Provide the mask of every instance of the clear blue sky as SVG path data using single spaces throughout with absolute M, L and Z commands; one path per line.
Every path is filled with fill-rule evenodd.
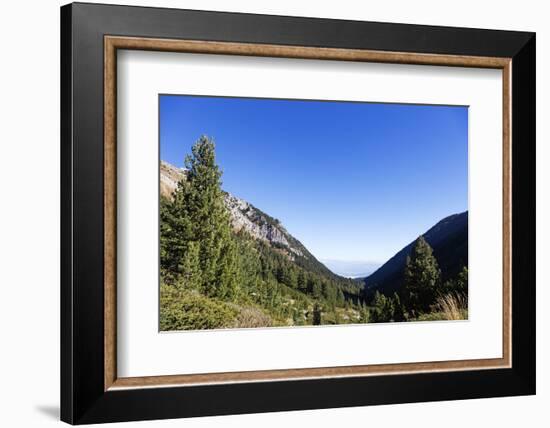
M 223 189 L 246 200 L 277 219 L 319 259 L 353 261 L 384 262 L 405 245 L 446 216 L 467 210 L 468 202 L 468 107 L 259 99 L 161 95 L 160 100 L 160 158 L 179 167 L 183 166 L 184 157 L 201 134 L 213 137 L 216 143 L 217 160 L 223 171 Z

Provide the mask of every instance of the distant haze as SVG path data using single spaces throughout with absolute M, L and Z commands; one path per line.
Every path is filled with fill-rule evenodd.
M 333 272 L 344 277 L 353 278 L 362 278 L 368 276 L 381 266 L 382 263 L 365 261 L 351 261 L 339 260 L 321 259 L 320 261 Z

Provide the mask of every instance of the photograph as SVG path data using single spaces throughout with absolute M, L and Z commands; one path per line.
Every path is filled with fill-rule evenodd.
M 343 101 L 279 99 L 161 94 L 159 100 L 160 321 L 159 331 L 288 327 L 398 322 L 468 320 L 468 107 Z

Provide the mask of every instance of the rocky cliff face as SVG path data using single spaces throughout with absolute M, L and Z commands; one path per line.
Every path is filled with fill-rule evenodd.
M 230 213 L 233 227 L 237 230 L 243 229 L 255 238 L 264 240 L 281 247 L 285 247 L 294 254 L 300 256 L 305 256 L 299 249 L 292 246 L 287 237 L 289 233 L 278 222 L 265 214 L 246 201 L 242 199 L 227 193 L 225 197 L 225 203 Z
M 173 192 L 177 187 L 177 182 L 186 177 L 186 169 L 182 168 L 178 168 L 166 162 L 161 161 L 160 166 L 160 194 L 165 197 L 170 198 Z
M 288 257 L 292 260 L 298 257 L 308 258 L 301 244 L 289 234 L 283 226 L 276 220 L 266 214 L 246 201 L 229 193 L 225 193 L 225 203 L 230 215 L 233 228 L 237 231 L 243 230 L 250 234 L 253 238 L 268 242 L 271 246 L 285 251 Z M 178 168 L 166 162 L 161 161 L 160 170 L 160 192 L 162 196 L 170 197 L 176 188 L 179 181 L 186 178 L 186 170 Z

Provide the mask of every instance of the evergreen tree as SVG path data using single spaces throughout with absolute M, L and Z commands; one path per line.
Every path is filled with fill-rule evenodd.
M 307 284 L 306 277 L 303 270 L 301 269 L 300 269 L 298 274 L 297 281 L 297 287 L 300 291 L 305 292 L 307 289 Z
M 455 278 L 453 278 L 446 280 L 442 287 L 441 294 L 455 294 L 461 295 L 466 297 L 468 293 L 468 269 L 465 265 Z
M 312 294 L 314 298 L 319 299 L 323 298 L 322 297 L 322 286 L 320 282 L 316 281 L 314 281 L 312 286 L 312 290 L 311 294 Z
M 389 298 L 377 291 L 376 290 L 373 302 L 373 308 L 370 314 L 370 320 L 373 322 L 388 322 L 393 320 L 393 314 L 394 310 L 393 299 Z
M 311 273 L 307 278 L 307 285 L 306 289 L 307 293 L 312 295 L 314 290 L 315 284 L 315 279 Z
M 458 275 L 456 283 L 456 291 L 463 294 L 467 294 L 468 290 L 468 269 L 465 265 Z
M 236 241 L 239 267 L 238 268 L 239 277 L 238 282 L 247 294 L 253 293 L 257 292 L 263 277 L 262 271 L 264 266 L 257 250 L 254 248 L 252 239 L 246 232 L 240 231 L 236 236 Z
M 360 306 L 360 323 L 366 323 L 370 322 L 370 312 L 366 305 L 362 304 Z
M 240 272 L 239 259 L 235 244 L 231 240 L 223 246 L 221 252 L 217 268 L 216 285 L 213 291 L 216 296 L 228 300 L 233 300 L 237 297 L 239 289 Z
M 313 310 L 313 319 L 312 324 L 315 325 L 321 325 L 322 323 L 322 315 L 321 306 L 317 303 L 315 303 Z
M 326 281 L 322 281 L 322 294 L 327 301 L 332 304 L 334 304 L 336 300 L 336 290 L 334 286 L 330 283 Z
M 395 292 L 392 298 L 392 307 L 393 311 L 392 316 L 393 321 L 398 322 L 406 321 L 405 310 L 404 306 L 401 302 L 401 300 L 398 294 L 396 293 Z
M 199 265 L 199 253 L 200 247 L 198 242 L 194 241 L 187 242 L 187 248 L 181 259 L 180 265 L 178 266 L 178 270 L 181 274 L 184 286 L 191 289 L 199 289 L 201 286 L 201 273 Z
M 193 238 L 190 220 L 187 215 L 181 216 L 185 209 L 184 195 L 187 191 L 188 184 L 183 180 L 179 182 L 172 201 L 169 201 L 163 198 L 160 202 L 160 260 L 161 270 L 165 278 L 176 277 L 181 275 L 182 261 L 187 250 L 188 244 Z
M 224 203 L 224 194 L 221 188 L 221 172 L 215 160 L 215 145 L 211 139 L 203 136 L 192 146 L 192 154 L 187 156 L 185 160 L 187 171 L 185 180 L 180 181 L 171 201 L 161 211 L 161 267 L 185 278 L 193 271 L 199 269 L 201 287 L 206 295 L 223 297 L 229 299 L 237 294 L 238 271 L 239 265 L 232 235 L 229 214 Z M 198 249 L 191 248 L 193 242 L 197 242 Z M 198 262 L 198 267 L 190 264 Z
M 440 270 L 436 259 L 433 254 L 433 250 L 421 235 L 415 243 L 411 256 L 407 257 L 406 265 L 404 273 L 404 291 L 403 296 L 406 307 L 415 317 L 418 312 L 428 312 L 437 295 L 440 284 Z
M 345 296 L 341 288 L 338 289 L 337 298 L 337 303 L 340 307 L 341 306 L 345 304 Z
M 287 281 L 284 283 L 295 290 L 297 288 L 298 280 L 298 275 L 295 268 L 293 266 L 288 272 L 287 277 Z

